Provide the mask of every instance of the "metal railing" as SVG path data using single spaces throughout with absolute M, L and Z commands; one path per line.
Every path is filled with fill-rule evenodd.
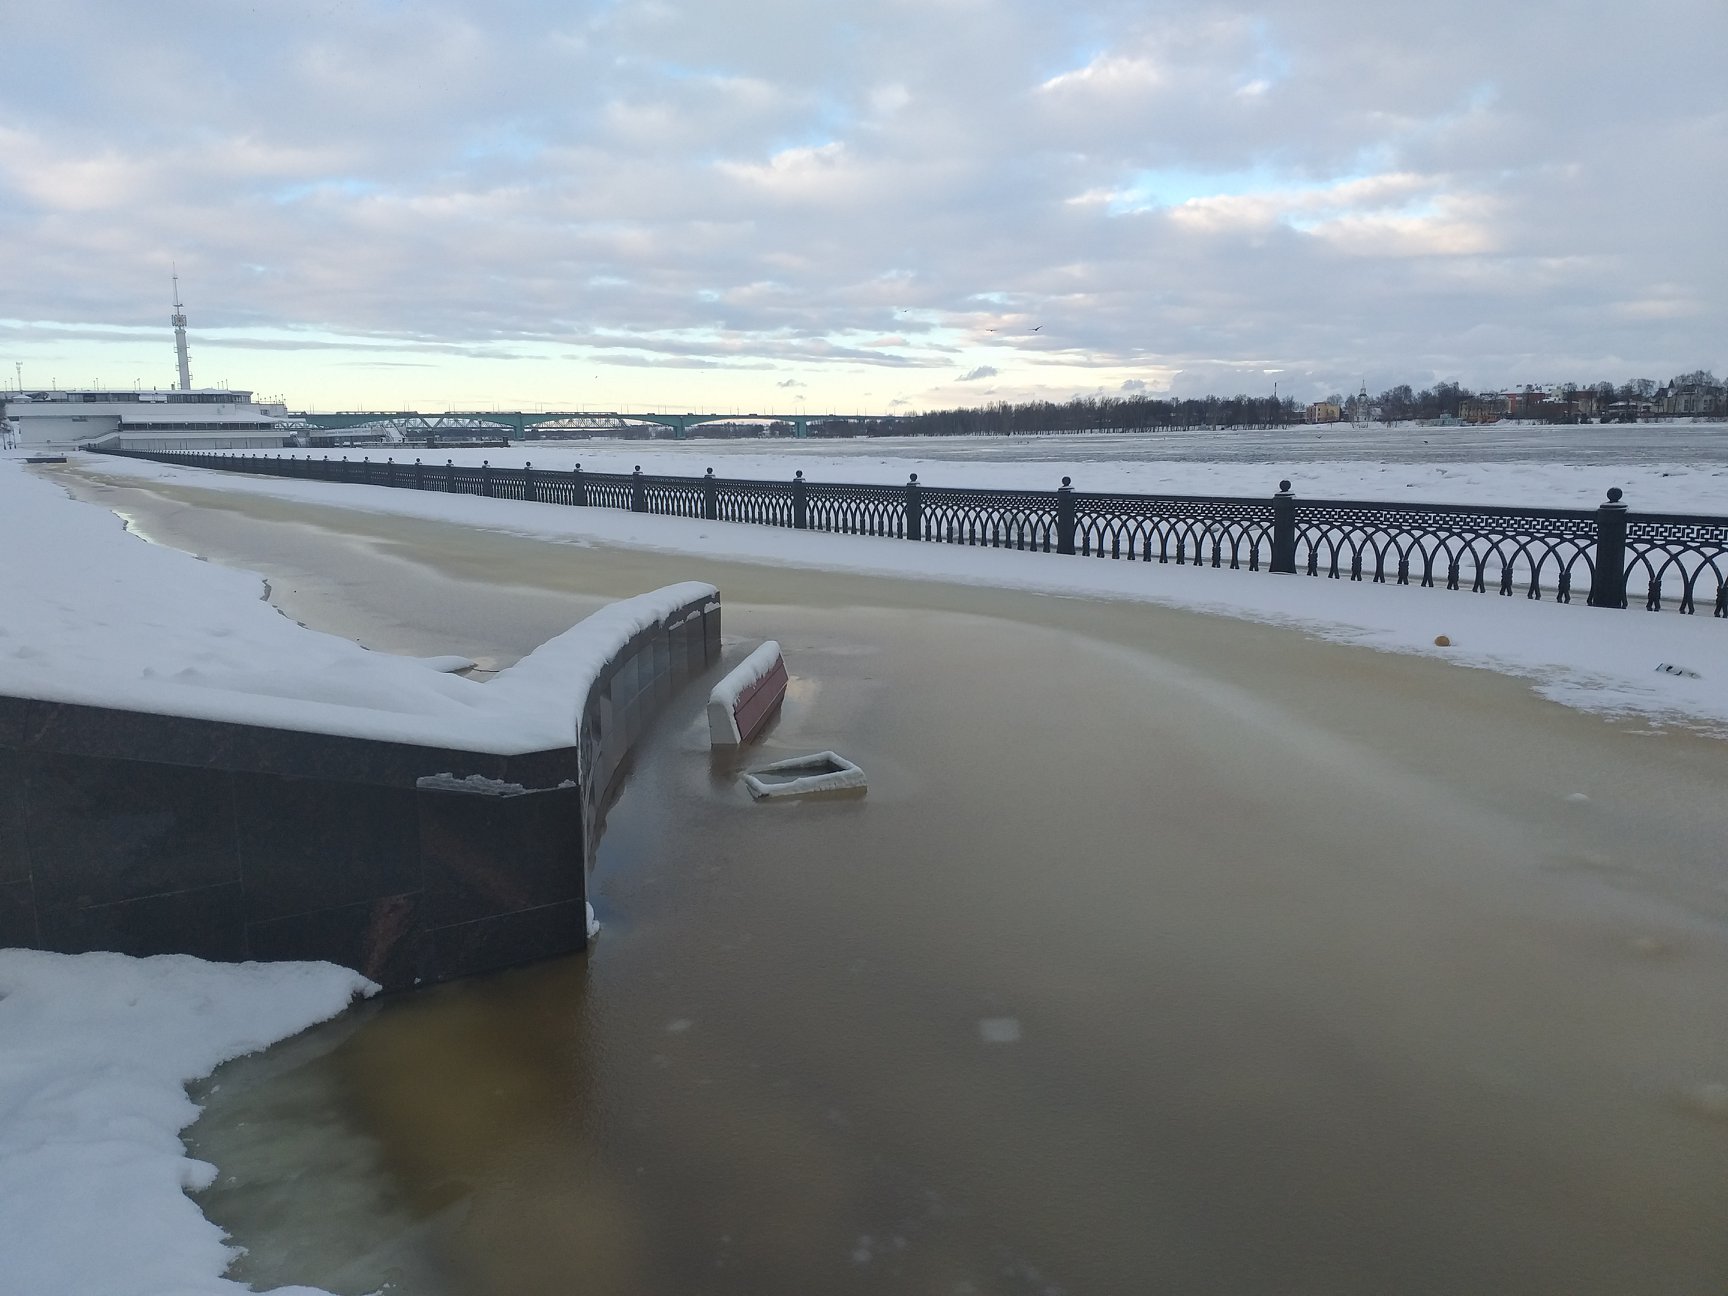
M 800 470 L 791 481 L 702 478 L 564 470 L 438 464 L 222 453 L 107 450 L 126 457 L 227 471 L 443 492 L 850 534 L 1126 560 L 1238 569 L 1571 601 L 1577 594 L 1593 606 L 1710 613 L 1728 619 L 1728 517 L 1632 512 L 1617 487 L 1597 509 L 1532 508 L 1298 499 L 1284 480 L 1275 495 L 1260 498 L 1092 493 L 1075 490 L 1067 476 L 1055 491 L 985 490 L 923 486 L 914 473 L 904 486 L 807 482 Z

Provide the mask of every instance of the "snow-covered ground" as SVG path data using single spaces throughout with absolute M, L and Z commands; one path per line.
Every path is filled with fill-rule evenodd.
M 448 659 L 421 661 L 373 653 L 348 640 L 303 628 L 271 609 L 261 577 L 216 566 L 127 535 L 112 514 L 69 501 L 63 489 L 21 470 L 18 460 L 0 459 L 0 512 L 9 537 L 0 574 L 0 694 L 445 747 L 508 753 L 570 745 L 593 674 L 632 633 L 682 604 L 712 593 L 712 586 L 684 584 L 615 604 L 545 644 L 488 684 L 448 673 Z
M 1513 597 L 1183 566 L 1123 562 L 828 534 L 387 488 L 229 475 L 110 457 L 84 459 L 88 469 L 120 479 L 206 485 L 241 497 L 264 496 L 473 526 L 579 544 L 604 544 L 746 561 L 1025 589 L 1058 596 L 1135 600 L 1299 627 L 1322 637 L 1389 650 L 1442 656 L 1460 665 L 1494 669 L 1529 679 L 1542 695 L 1582 709 L 1692 722 L 1712 731 L 1728 729 L 1728 669 L 1720 666 L 1728 639 L 1728 623 L 1708 616 L 1600 609 Z M 1209 491 L 1224 491 L 1231 465 L 1180 465 L 1190 490 L 1211 474 Z M 641 463 L 645 445 L 667 445 L 656 468 L 684 472 L 686 448 L 671 442 L 630 445 L 626 455 Z M 928 461 L 882 459 L 872 465 L 884 480 L 898 480 Z M 742 455 L 733 461 L 757 475 L 791 465 L 791 459 Z M 1532 482 L 1562 483 L 1574 470 L 1556 465 L 1533 465 Z M 1697 672 L 1698 678 L 1657 671 L 1664 663 Z M 1515 501 L 1527 504 L 1554 502 L 1552 491 Z M 534 446 L 534 462 L 551 464 L 544 446 Z M 1002 464 L 1004 474 L 1028 472 L 1026 464 Z M 591 447 L 584 447 L 584 465 L 600 468 Z M 503 453 L 467 451 L 472 458 Z
M 236 1251 L 184 1193 L 210 1183 L 216 1168 L 188 1157 L 178 1134 L 199 1115 L 184 1086 L 230 1059 L 254 1052 L 341 1012 L 355 998 L 377 988 L 354 972 L 324 963 L 216 965 L 182 955 L 137 959 L 114 954 L 61 955 L 27 950 L 0 950 L 0 1291 L 14 1296 L 238 1296 L 250 1289 L 221 1277 Z M 316 1296 L 307 1288 L 283 1288 L 280 1296 Z

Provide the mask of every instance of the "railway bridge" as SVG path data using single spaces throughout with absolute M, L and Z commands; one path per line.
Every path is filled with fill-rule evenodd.
M 486 411 L 431 413 L 412 411 L 361 411 L 295 414 L 315 435 L 345 432 L 397 432 L 408 438 L 486 435 L 519 439 L 560 431 L 602 433 L 646 424 L 670 429 L 675 440 L 685 438 L 696 428 L 706 424 L 769 421 L 790 424 L 797 439 L 810 436 L 812 427 L 832 423 L 895 422 L 900 416 L 831 413 L 823 415 L 803 413 L 790 415 L 596 411 Z

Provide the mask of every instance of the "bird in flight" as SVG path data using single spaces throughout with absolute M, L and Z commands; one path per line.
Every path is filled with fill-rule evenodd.
M 1036 332 L 1041 330 L 1042 325 L 1038 325 L 1040 326 L 1035 326 L 1029 331 Z

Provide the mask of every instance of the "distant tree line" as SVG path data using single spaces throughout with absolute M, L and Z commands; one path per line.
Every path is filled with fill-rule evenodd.
M 1145 431 L 1201 427 L 1269 428 L 1304 422 L 1303 408 L 1292 399 L 1241 395 L 1231 397 L 1173 398 L 1131 395 L 1077 397 L 1065 402 L 998 402 L 976 407 L 931 411 L 887 421 L 867 420 L 818 424 L 812 419 L 811 435 L 1010 435 L 1040 432 Z
M 1310 407 L 1288 397 L 1236 395 L 1182 398 L 1138 395 L 1076 397 L 1066 402 L 1005 402 L 933 411 L 887 420 L 810 421 L 812 436 L 930 435 L 937 436 L 1088 432 L 1130 432 L 1201 428 L 1276 428 L 1308 422 Z M 1456 382 L 1442 382 L 1418 391 L 1403 383 L 1366 398 L 1333 393 L 1314 407 L 1337 407 L 1331 421 L 1393 423 L 1403 421 L 1469 419 L 1499 408 L 1491 417 L 1513 417 L 1551 422 L 1628 421 L 1665 415 L 1728 415 L 1728 392 L 1709 369 L 1677 375 L 1665 385 L 1644 377 L 1621 383 L 1530 385 L 1511 391 L 1475 391 Z

